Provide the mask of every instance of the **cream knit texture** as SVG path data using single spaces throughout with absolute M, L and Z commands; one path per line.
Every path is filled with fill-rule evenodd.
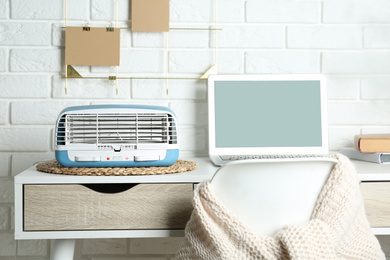
M 336 154 L 331 156 L 338 160 L 320 194 L 311 218 L 307 223 L 297 226 L 293 225 L 285 226 L 272 237 L 256 235 L 252 230 L 225 208 L 214 194 L 208 182 L 203 183 L 195 190 L 193 202 L 194 208 L 191 218 L 185 229 L 185 242 L 180 246 L 176 256 L 179 259 L 294 259 L 385 259 L 384 254 L 381 250 L 379 242 L 372 233 L 366 217 L 358 180 L 356 172 L 350 161 L 342 155 Z

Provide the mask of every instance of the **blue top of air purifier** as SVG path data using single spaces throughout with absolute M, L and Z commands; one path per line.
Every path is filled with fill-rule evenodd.
M 60 115 L 61 114 L 65 112 L 80 110 L 101 109 L 122 109 L 120 108 L 127 109 L 150 109 L 163 111 L 171 113 L 175 116 L 174 112 L 169 108 L 167 107 L 161 106 L 141 105 L 86 105 L 84 106 L 76 106 L 68 107 L 61 111 Z

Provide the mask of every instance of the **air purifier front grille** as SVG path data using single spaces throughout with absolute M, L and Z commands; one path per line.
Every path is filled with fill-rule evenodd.
M 122 113 L 118 114 L 65 114 L 60 118 L 57 133 L 57 145 L 80 144 L 141 144 L 155 144 L 160 143 L 173 144 L 177 144 L 176 126 L 173 118 L 170 114 L 146 113 Z

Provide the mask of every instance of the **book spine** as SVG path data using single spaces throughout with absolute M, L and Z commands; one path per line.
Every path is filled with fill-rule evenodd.
M 357 148 L 360 152 L 365 153 L 389 153 L 390 151 L 390 139 L 386 138 L 359 138 L 357 141 Z

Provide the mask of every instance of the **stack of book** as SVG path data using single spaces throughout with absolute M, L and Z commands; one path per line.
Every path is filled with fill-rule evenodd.
M 355 148 L 345 148 L 340 150 L 341 153 L 345 155 L 351 159 L 373 162 L 382 164 L 386 163 L 390 163 L 390 134 L 369 134 L 365 135 L 356 135 L 354 139 Z

